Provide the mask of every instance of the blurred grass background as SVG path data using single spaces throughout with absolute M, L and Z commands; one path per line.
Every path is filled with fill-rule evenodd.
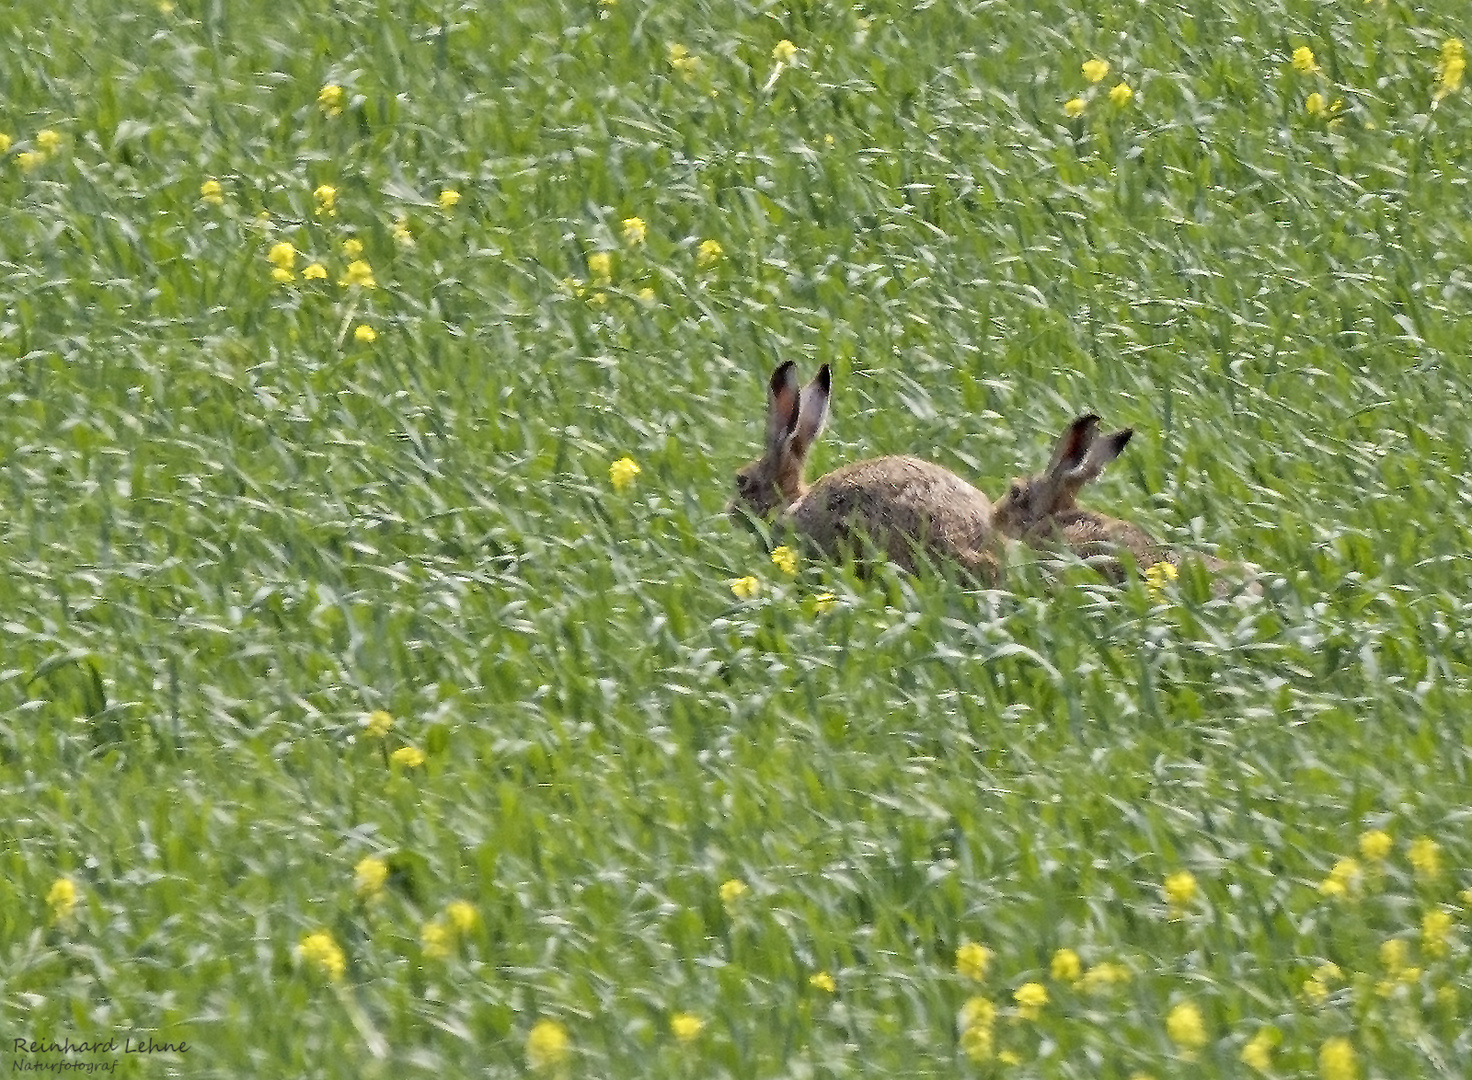
M 1467 34 L 1462 4 L 1267 2 L 1083 11 L 1070 4 L 336 3 L 20 3 L 0 36 L 0 451 L 6 495 L 0 687 L 0 1015 L 16 1038 L 139 1032 L 192 1048 L 128 1063 L 138 1075 L 521 1075 L 539 1019 L 568 1036 L 540 1071 L 752 1077 L 982 1073 L 1058 1077 L 1257 1075 L 1242 1050 L 1270 1031 L 1272 1075 L 1343 1077 L 1326 1045 L 1346 1038 L 1361 1075 L 1459 1075 L 1472 1056 L 1468 959 L 1467 377 L 1469 99 L 1447 73 L 1448 42 Z M 1087 578 L 1000 595 L 805 564 L 790 578 L 722 514 L 733 469 L 759 450 L 765 376 L 783 359 L 835 365 L 835 416 L 813 468 L 900 451 L 937 459 L 991 492 L 1042 463 L 1061 424 L 1086 409 L 1139 434 L 1091 501 L 1175 541 L 1258 562 L 1271 580 L 1266 601 L 1216 601 L 1190 577 L 1164 597 Z M 990 1052 L 965 1042 L 957 1011 L 978 994 L 999 1008 Z M 1050 962 L 1060 948 L 1131 975 L 1097 993 Z M 321 930 L 343 951 L 340 976 L 298 946 Z M 1207 1038 L 1197 1047 L 1166 1021 L 1181 1004 L 1199 1009 Z M 968 941 L 992 951 L 984 979 L 955 970 Z M 455 900 L 473 904 L 475 923 L 436 938 Z M 1038 1018 L 1012 998 L 1029 981 L 1051 990 Z M 1185 906 L 1161 890 L 1182 869 L 1198 884 Z M 627 455 L 642 472 L 616 491 L 608 467 Z M 357 880 L 365 857 L 390 869 L 377 890 Z M 1382 829 L 1395 845 L 1377 860 L 1357 845 Z M 395 718 L 382 740 L 362 726 L 375 709 Z M 728 582 L 751 574 L 760 595 L 738 599 Z

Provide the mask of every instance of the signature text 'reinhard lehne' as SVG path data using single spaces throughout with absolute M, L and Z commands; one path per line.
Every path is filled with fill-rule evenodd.
M 75 1042 L 66 1037 L 62 1041 L 13 1038 L 13 1052 L 28 1054 L 82 1054 L 125 1053 L 149 1054 L 158 1053 L 187 1053 L 189 1049 L 188 1041 L 168 1042 L 156 1042 L 151 1036 L 138 1040 L 126 1037 L 120 1042 L 115 1038 Z

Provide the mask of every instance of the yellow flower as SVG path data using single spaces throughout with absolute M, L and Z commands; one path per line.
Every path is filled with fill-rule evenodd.
M 441 209 L 447 211 L 455 207 L 461 201 L 461 195 L 459 191 L 452 189 L 446 189 L 441 191 L 438 197 L 438 204 Z
M 1436 841 L 1422 836 L 1411 843 L 1408 852 L 1408 858 L 1418 876 L 1427 879 L 1438 877 L 1441 871 L 1440 848 Z
M 778 63 L 787 64 L 791 62 L 798 50 L 791 40 L 783 39 L 777 43 L 772 52 L 772 56 Z
M 1422 921 L 1422 950 L 1427 956 L 1440 957 L 1446 954 L 1448 946 L 1447 942 L 1453 923 L 1453 916 L 1446 910 L 1438 908 L 1427 912 Z
M 797 555 L 788 547 L 784 545 L 776 548 L 771 552 L 771 561 L 783 572 L 790 575 L 795 574 L 797 569 Z
M 358 862 L 355 868 L 355 890 L 360 897 L 371 899 L 380 893 L 389 875 L 388 865 L 383 859 L 373 856 L 367 856 Z
M 721 885 L 718 891 L 719 897 L 728 914 L 733 914 L 742 896 L 749 890 L 742 880 L 733 878 L 728 880 Z
M 223 206 L 224 199 L 222 186 L 217 179 L 208 179 L 202 183 L 199 192 L 201 201 L 216 206 Z
M 646 224 L 642 218 L 636 216 L 622 220 L 622 237 L 625 243 L 634 246 L 645 243 L 647 229 Z
M 425 924 L 421 932 L 421 945 L 425 955 L 434 958 L 443 958 L 450 955 L 453 943 L 453 935 L 450 929 L 438 921 L 432 921 Z
M 979 943 L 970 942 L 960 946 L 956 952 L 956 970 L 962 977 L 978 981 L 984 979 L 990 956 L 989 950 Z
M 344 276 L 339 283 L 345 286 L 360 286 L 366 288 L 373 288 L 377 286 L 370 264 L 362 260 L 351 261 Z
M 344 89 L 338 84 L 326 84 L 320 89 L 317 101 L 323 112 L 330 117 L 340 116 L 343 111 L 345 99 Z
M 671 1033 L 682 1043 L 689 1043 L 698 1037 L 704 1026 L 704 1021 L 693 1014 L 687 1013 L 677 1013 L 672 1016 L 670 1022 Z
M 993 1029 L 988 1023 L 961 1028 L 960 1047 L 969 1060 L 975 1063 L 982 1063 L 992 1059 L 995 1041 Z
M 1050 965 L 1050 973 L 1055 980 L 1063 982 L 1076 982 L 1082 974 L 1082 965 L 1078 954 L 1072 949 L 1065 948 L 1057 951 L 1052 958 Z
M 1097 992 L 1116 984 L 1128 982 L 1132 976 L 1130 970 L 1122 964 L 1103 962 L 1085 972 L 1079 979 L 1079 989 L 1085 992 Z
M 997 1054 L 997 1059 L 1000 1064 L 1011 1066 L 1021 1065 L 1022 1059 L 1017 1052 L 1010 1050 L 1003 1050 Z
M 1168 876 L 1164 881 L 1163 890 L 1170 905 L 1175 908 L 1184 908 L 1191 904 L 1198 894 L 1198 887 L 1194 876 L 1188 871 L 1182 870 Z
M 672 67 L 688 81 L 698 72 L 700 65 L 699 58 L 690 54 L 688 49 L 683 44 L 673 43 L 668 46 L 668 59 Z
M 374 328 L 366 324 L 360 324 L 355 328 L 354 337 L 357 342 L 365 344 L 370 344 L 377 340 L 378 335 Z
M 1359 849 L 1362 856 L 1368 860 L 1375 862 L 1383 861 L 1391 852 L 1393 845 L 1392 839 L 1386 832 L 1379 830 L 1369 830 L 1362 834 L 1359 840 Z
M 1166 1023 L 1167 1034 L 1174 1043 L 1189 1054 L 1203 1047 L 1209 1041 L 1202 1015 L 1198 1007 L 1189 1002 L 1182 1002 L 1171 1009 L 1167 1016 Z
M 814 988 L 831 994 L 836 992 L 836 983 L 832 976 L 826 972 L 817 972 L 810 976 L 808 981 L 810 986 Z
M 53 882 L 46 896 L 46 902 L 51 909 L 53 921 L 59 922 L 71 917 L 77 902 L 77 890 L 73 881 L 65 877 L 60 877 Z
M 611 484 L 616 492 L 622 492 L 626 490 L 634 483 L 635 479 L 641 472 L 641 467 L 630 457 L 626 456 L 610 464 L 609 472 Z
M 457 933 L 462 935 L 470 933 L 478 926 L 480 919 L 478 911 L 470 902 L 462 900 L 456 900 L 450 902 L 446 907 L 445 913 L 453 930 Z
M 1063 110 L 1068 118 L 1076 118 L 1082 115 L 1086 108 L 1086 103 L 1082 97 L 1075 97 L 1064 103 Z
M 357 259 L 362 253 L 364 249 L 363 243 L 358 239 L 354 237 L 349 237 L 342 242 L 341 248 L 344 256 L 350 260 Z
M 393 725 L 394 721 L 390 713 L 383 710 L 375 710 L 367 715 L 362 722 L 368 736 L 376 738 L 383 738 Z
M 321 263 L 313 262 L 304 268 L 302 275 L 305 280 L 325 280 L 327 277 L 327 272 L 325 267 Z
M 297 251 L 291 243 L 286 241 L 280 241 L 269 249 L 267 257 L 269 262 L 279 269 L 289 271 L 293 267 L 297 257 Z
M 279 283 L 287 283 L 294 280 L 295 276 L 292 271 L 279 267 L 275 267 L 271 272 L 271 276 L 273 280 Z
M 320 185 L 313 192 L 316 205 L 316 212 L 320 214 L 335 215 L 336 211 L 336 200 L 337 192 L 334 186 L 328 185 Z
M 1167 561 L 1160 561 L 1147 568 L 1144 573 L 1145 582 L 1148 590 L 1156 599 L 1163 599 L 1166 585 L 1170 582 L 1177 580 L 1179 575 L 1178 567 Z
M 1449 39 L 1442 45 L 1438 70 L 1437 87 L 1434 93 L 1434 102 L 1459 89 L 1465 73 L 1466 65 L 1465 49 L 1460 39 Z
M 1322 94 L 1318 92 L 1310 93 L 1305 101 L 1305 108 L 1306 112 L 1313 116 L 1321 115 L 1325 110 L 1325 102 Z
M 394 751 L 390 756 L 391 763 L 407 768 L 413 768 L 422 765 L 426 759 L 423 752 L 414 746 L 404 746 Z
M 650 287 L 645 287 L 640 289 L 637 295 L 638 299 L 643 303 L 647 305 L 653 304 L 656 297 L 654 289 Z
M 405 247 L 413 246 L 414 240 L 407 217 L 400 217 L 395 223 L 392 229 L 392 235 L 396 242 Z
M 335 980 L 342 977 L 346 969 L 346 960 L 342 951 L 329 932 L 325 930 L 303 936 L 297 947 L 297 954 L 301 960 L 311 966 L 319 969 Z
M 1404 939 L 1392 938 L 1383 942 L 1379 950 L 1379 957 L 1382 964 L 1393 974 L 1397 973 L 1405 967 L 1408 954 L 1408 944 Z
M 733 580 L 729 583 L 731 591 L 740 599 L 751 599 L 758 595 L 761 589 L 761 580 L 754 576 L 747 576 Z
M 45 155 L 38 152 L 24 151 L 16 154 L 16 161 L 23 172 L 30 172 L 46 160 Z
M 1292 67 L 1301 74 L 1312 74 L 1320 71 L 1312 51 L 1308 46 L 1300 46 L 1292 53 Z
M 588 256 L 588 266 L 589 272 L 595 284 L 602 286 L 607 286 L 611 283 L 612 267 L 612 255 L 607 252 L 596 252 Z
M 701 242 L 697 250 L 696 262 L 699 267 L 707 267 L 715 263 L 723 255 L 723 250 L 720 244 L 711 238 Z
M 1352 858 L 1344 858 L 1337 861 L 1327 877 L 1319 885 L 1319 891 L 1326 896 L 1336 897 L 1345 896 L 1356 887 L 1361 873 L 1359 862 Z
M 1035 1021 L 1041 1016 L 1042 1010 L 1049 1000 L 1046 986 L 1036 982 L 1030 982 L 1021 986 L 1014 994 L 1014 999 L 1018 1006 L 1018 1013 L 1024 1020 Z
M 1260 1072 L 1267 1072 L 1271 1066 L 1271 1053 L 1281 1040 L 1281 1034 L 1275 1027 L 1263 1027 L 1243 1047 L 1238 1059 L 1251 1068 Z
M 1337 965 L 1330 962 L 1322 965 L 1304 982 L 1302 989 L 1305 997 L 1314 1005 L 1321 1005 L 1327 998 L 1330 992 L 1329 983 L 1342 979 L 1342 971 Z
M 8 152 L 12 144 L 12 138 L 8 134 L 0 133 L 0 155 Z
M 1084 62 L 1082 66 L 1082 74 L 1089 83 L 1095 84 L 1103 80 L 1111 69 L 1107 61 L 1095 58 Z
M 825 593 L 814 598 L 812 602 L 814 614 L 825 614 L 837 606 L 838 602 L 837 598 L 833 594 Z
M 1358 1080 L 1358 1066 L 1354 1046 L 1346 1037 L 1335 1037 L 1327 1040 L 1321 1047 L 1318 1058 L 1320 1074 L 1323 1080 Z
M 975 1027 L 991 1027 L 995 1021 L 996 1005 L 987 998 L 980 996 L 973 996 L 965 1002 L 958 1016 L 958 1025 L 963 1031 Z
M 45 129 L 38 132 L 35 138 L 35 142 L 40 152 L 49 157 L 57 151 L 61 144 L 61 136 L 55 130 Z
M 1125 82 L 1120 82 L 1109 91 L 1110 102 L 1117 107 L 1123 107 L 1131 101 L 1134 95 L 1133 90 Z M 1171 565 L 1167 563 L 1158 565 Z
M 555 1021 L 544 1019 L 533 1026 L 527 1038 L 525 1051 L 529 1066 L 538 1071 L 553 1069 L 568 1062 L 571 1052 L 570 1039 L 565 1029 Z

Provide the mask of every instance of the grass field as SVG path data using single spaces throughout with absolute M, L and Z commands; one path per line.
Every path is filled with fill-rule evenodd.
M 763 3 L 11 0 L 0 35 L 0 560 L 0 1069 L 94 1064 L 139 1077 L 633 1077 L 1404 1078 L 1472 1075 L 1472 648 L 1469 644 L 1472 88 L 1462 83 L 1466 0 L 1243 0 L 1179 5 Z M 735 468 L 760 450 L 765 378 L 781 360 L 834 365 L 835 412 L 813 472 L 884 452 L 932 457 L 996 497 L 1012 475 L 1040 468 L 1061 425 L 1089 409 L 1137 436 L 1089 500 L 1180 544 L 1261 565 L 1264 596 L 1215 598 L 1201 576 L 1113 590 L 1077 567 L 1000 592 L 798 561 L 790 574 L 723 514 Z

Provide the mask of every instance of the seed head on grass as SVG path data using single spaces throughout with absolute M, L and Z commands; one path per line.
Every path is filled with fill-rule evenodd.
M 956 954 L 956 971 L 961 977 L 977 981 L 984 980 L 991 955 L 989 950 L 981 944 L 974 942 L 968 942 L 958 947 Z
M 549 1019 L 544 1019 L 536 1023 L 529 1032 L 525 1046 L 525 1052 L 529 1067 L 535 1071 L 549 1071 L 566 1064 L 571 1057 L 571 1042 L 567 1032 L 561 1024 Z
M 51 885 L 46 896 L 46 902 L 51 911 L 52 921 L 58 923 L 69 919 L 73 913 L 77 903 L 78 891 L 74 882 L 68 877 L 59 877 Z
M 610 482 L 615 491 L 621 493 L 627 491 L 631 487 L 642 470 L 640 466 L 630 457 L 625 456 L 612 463 L 609 468 Z
M 324 930 L 305 935 L 297 946 L 297 955 L 307 966 L 320 970 L 333 980 L 341 979 L 346 969 L 346 959 L 341 949 L 337 944 L 330 933 Z

